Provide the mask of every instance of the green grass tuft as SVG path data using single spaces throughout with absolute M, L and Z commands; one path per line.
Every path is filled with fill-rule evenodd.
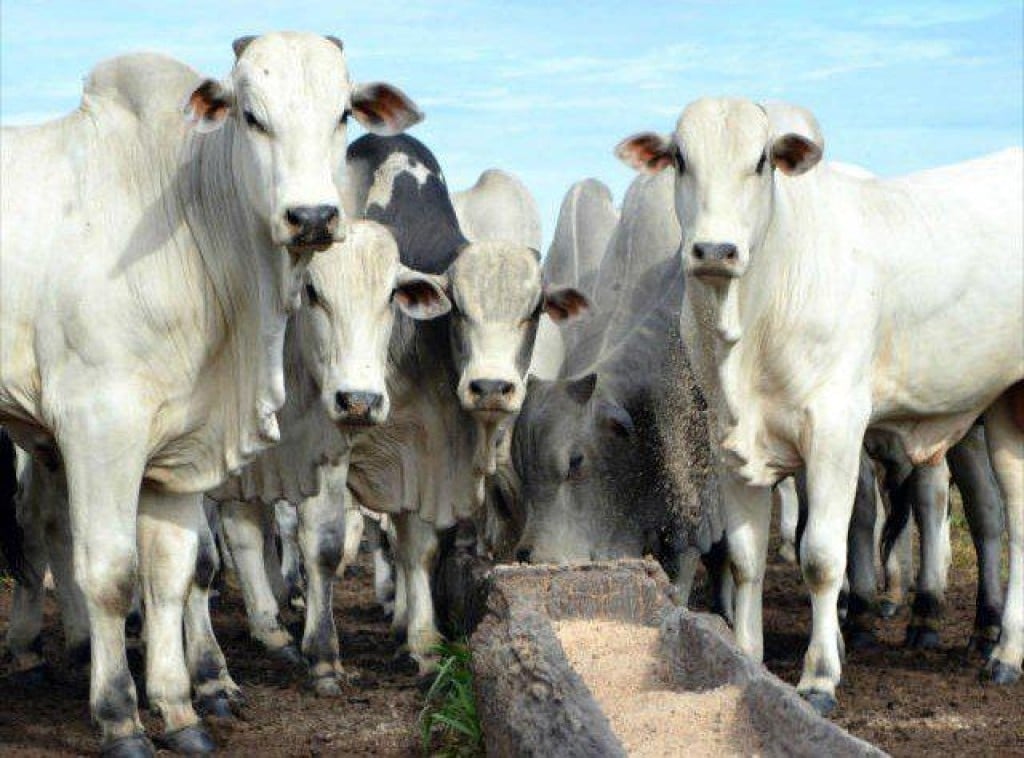
M 446 758 L 467 758 L 484 755 L 482 732 L 477 714 L 472 682 L 471 655 L 468 644 L 464 641 L 439 644 L 435 650 L 441 659 L 437 675 L 426 697 L 426 702 L 419 719 L 423 747 L 426 754 Z

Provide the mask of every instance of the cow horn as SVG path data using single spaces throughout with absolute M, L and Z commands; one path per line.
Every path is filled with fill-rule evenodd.
M 248 35 L 237 38 L 233 41 L 232 46 L 237 60 L 241 56 L 252 41 L 256 39 L 256 35 Z
M 333 43 L 340 51 L 344 52 L 344 45 L 343 41 L 339 38 L 335 36 L 331 35 L 326 35 L 326 39 Z

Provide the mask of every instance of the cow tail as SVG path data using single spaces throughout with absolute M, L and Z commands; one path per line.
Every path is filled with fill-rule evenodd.
M 15 447 L 6 430 L 0 427 L 0 550 L 13 577 L 20 583 L 27 583 L 28 577 L 26 571 L 32 570 L 27 561 L 24 552 L 24 533 L 17 519 L 17 495 L 18 489 Z
M 883 564 L 887 562 L 896 542 L 901 536 L 908 525 L 912 509 L 913 499 L 911 492 L 914 476 L 906 476 L 898 485 L 888 488 L 890 508 L 882 530 L 881 541 L 881 557 Z

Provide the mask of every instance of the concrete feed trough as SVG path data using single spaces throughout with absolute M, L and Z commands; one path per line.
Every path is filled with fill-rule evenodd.
M 672 589 L 657 563 L 625 561 L 577 567 L 497 566 L 485 576 L 486 606 L 470 641 L 478 706 L 489 756 L 605 756 L 686 754 L 690 758 L 705 755 L 880 756 L 885 754 L 817 715 L 789 686 L 743 656 L 719 618 L 690 612 L 672 603 Z

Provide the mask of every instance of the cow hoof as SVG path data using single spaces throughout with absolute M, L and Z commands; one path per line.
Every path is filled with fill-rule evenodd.
M 299 649 L 293 643 L 279 648 L 272 649 L 268 651 L 271 657 L 289 664 L 297 666 L 305 666 L 305 661 Z
M 213 753 L 216 747 L 212 738 L 205 729 L 197 725 L 192 725 L 181 729 L 166 733 L 157 739 L 160 747 L 181 755 L 200 755 Z
M 878 603 L 878 615 L 884 619 L 890 619 L 895 617 L 899 611 L 899 605 L 891 600 L 883 600 Z
M 153 745 L 145 735 L 140 734 L 119 738 L 103 746 L 101 750 L 101 758 L 149 758 L 155 755 Z
M 992 659 L 986 666 L 982 673 L 982 678 L 993 684 L 1003 686 L 1014 684 L 1020 680 L 1022 675 L 1021 669 L 1014 667 L 996 659 Z
M 234 709 L 230 700 L 225 693 L 217 693 L 217 694 L 201 696 L 195 701 L 195 708 L 201 717 L 209 717 L 230 719 L 235 716 Z
M 812 690 L 800 694 L 817 713 L 822 716 L 827 716 L 834 710 L 837 705 L 837 701 L 834 696 L 820 691 Z
M 907 632 L 905 646 L 914 649 L 937 649 L 940 645 L 940 639 L 937 631 L 928 627 L 922 626 L 909 626 Z
M 408 630 L 404 625 L 399 627 L 392 627 L 391 632 L 391 636 L 395 643 L 401 646 L 406 644 L 408 640 Z
M 422 694 L 426 695 L 433 686 L 438 676 L 438 671 L 432 671 L 418 676 L 416 683 L 417 688 Z
M 317 697 L 331 698 L 338 697 L 342 694 L 342 689 L 337 677 L 333 675 L 326 675 L 328 676 L 318 677 L 311 682 L 311 686 Z
M 874 651 L 880 648 L 877 636 L 874 630 L 866 629 L 848 630 L 845 636 L 849 649 L 860 651 Z
M 407 651 L 401 651 L 394 656 L 390 667 L 397 673 L 415 675 L 419 675 L 420 671 L 418 661 Z

